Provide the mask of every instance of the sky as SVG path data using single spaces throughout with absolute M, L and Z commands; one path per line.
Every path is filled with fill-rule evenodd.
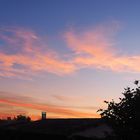
M 29 116 L 34 120 L 39 119 L 42 111 L 47 111 L 47 118 L 96 118 L 101 116 L 96 112 L 100 108 L 105 108 L 103 101 L 113 99 L 117 101 L 126 86 L 133 86 L 133 80 L 139 80 L 140 68 L 140 15 L 140 0 L 23 0 L 0 0 L 0 118 L 2 119 L 9 116 L 13 117 L 20 114 Z

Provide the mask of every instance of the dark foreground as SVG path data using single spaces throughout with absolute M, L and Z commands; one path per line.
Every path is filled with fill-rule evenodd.
M 107 136 L 111 134 L 112 130 L 100 119 L 49 119 L 45 120 L 32 122 L 16 122 L 10 121 L 12 122 L 2 121 L 0 123 L 0 139 L 3 140 L 32 140 L 30 139 L 37 140 L 54 140 L 52 139 L 58 140 L 56 139 L 65 140 L 118 140 L 118 138 L 111 136 Z M 128 137 L 123 140 L 132 140 L 137 138 L 133 138 L 133 139 Z

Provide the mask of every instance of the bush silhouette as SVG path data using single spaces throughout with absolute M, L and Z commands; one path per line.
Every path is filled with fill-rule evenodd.
M 17 121 L 21 121 L 30 122 L 31 120 L 31 118 L 27 116 L 22 115 L 18 115 L 13 119 Z
M 118 136 L 124 138 L 129 137 L 129 139 L 137 137 L 140 137 L 140 92 L 139 81 L 137 80 L 133 83 L 137 86 L 136 87 L 135 89 L 131 89 L 130 87 L 125 88 L 125 90 L 123 93 L 124 97 L 123 98 L 119 98 L 119 102 L 117 104 L 114 100 L 110 101 L 112 102 L 104 101 L 107 105 L 108 106 L 107 109 L 99 109 L 98 112 L 100 112 L 101 117 L 107 121 L 113 128 L 115 132 L 116 136 Z

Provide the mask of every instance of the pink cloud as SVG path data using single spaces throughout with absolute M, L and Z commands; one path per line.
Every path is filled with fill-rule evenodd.
M 131 56 L 125 55 L 119 55 L 120 51 L 115 48 L 115 44 L 112 38 L 112 31 L 111 33 L 104 29 L 105 30 L 94 30 L 85 32 L 81 34 L 78 34 L 74 32 L 67 32 L 65 38 L 66 36 L 66 41 L 70 49 L 72 49 L 75 54 L 76 54 L 74 58 L 73 57 L 73 62 L 79 69 L 84 68 L 90 68 L 107 70 L 111 70 L 115 72 L 140 72 L 140 67 L 139 63 L 140 59 L 140 55 L 129 55 Z
M 0 39 L 5 42 L 4 43 L 2 47 L 6 48 L 7 46 L 8 50 L 9 48 L 8 53 L 4 51 L 0 51 L 0 69 L 1 73 L 0 76 L 7 76 L 11 77 L 15 76 L 24 77 L 25 75 L 29 76 L 30 74 L 32 75 L 36 73 L 37 72 L 46 72 L 54 73 L 59 75 L 73 73 L 71 72 L 75 71 L 75 65 L 70 62 L 66 62 L 60 58 L 56 52 L 49 49 L 45 43 L 45 45 L 41 42 L 41 38 L 40 38 L 34 33 L 29 31 L 25 31 L 20 29 L 12 30 L 14 29 L 8 29 L 0 32 Z M 14 52 L 9 52 L 9 50 L 13 51 Z M 18 66 L 18 67 L 15 66 L 19 65 Z
M 0 77 L 9 77 L 24 78 L 29 79 L 33 76 L 39 73 L 49 72 L 58 75 L 65 75 L 73 73 L 78 70 L 85 68 L 89 68 L 110 70 L 116 72 L 140 72 L 139 59 L 140 61 L 140 55 L 120 55 L 120 51 L 115 48 L 115 42 L 113 39 L 113 35 L 115 31 L 113 29 L 114 27 L 107 28 L 103 27 L 97 27 L 95 29 L 78 33 L 75 31 L 66 32 L 65 36 L 66 40 L 66 46 L 72 51 L 65 54 L 61 54 L 55 51 L 56 50 L 51 50 L 46 41 L 41 37 L 32 31 L 16 28 L 0 29 L 0 40 L 5 43 L 0 45 Z M 64 59 L 66 55 L 68 59 Z

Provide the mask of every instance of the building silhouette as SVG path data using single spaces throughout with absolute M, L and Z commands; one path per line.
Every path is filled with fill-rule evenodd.
M 42 120 L 46 120 L 46 112 L 42 112 Z

